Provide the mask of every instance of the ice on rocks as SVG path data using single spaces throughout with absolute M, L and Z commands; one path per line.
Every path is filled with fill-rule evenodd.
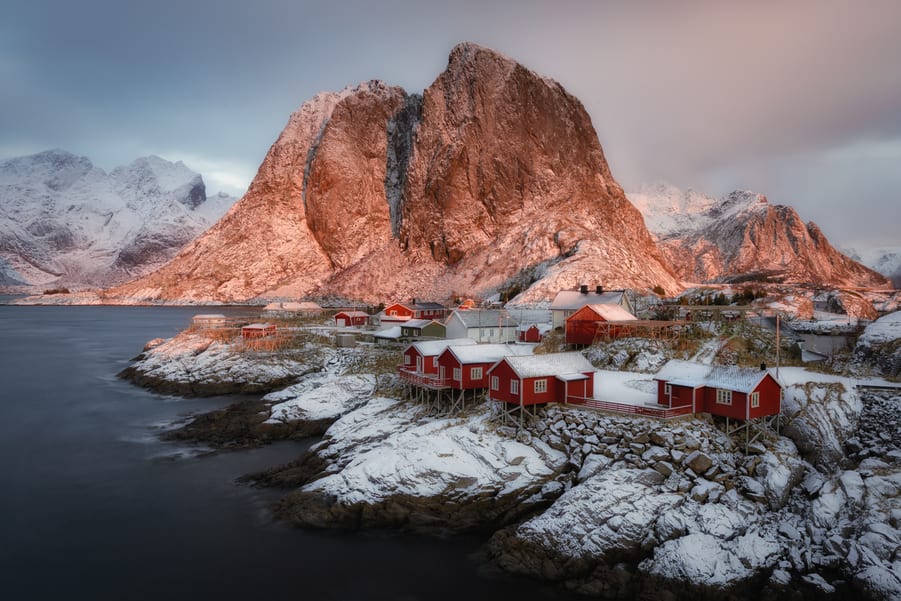
M 366 402 L 372 394 L 375 384 L 374 376 L 368 375 L 352 375 L 335 377 L 323 376 L 312 378 L 283 390 L 265 396 L 264 400 L 277 402 L 270 408 L 270 416 L 265 423 L 279 423 L 300 420 L 313 420 L 334 419 Z

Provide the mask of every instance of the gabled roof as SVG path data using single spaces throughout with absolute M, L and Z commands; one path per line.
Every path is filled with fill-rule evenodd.
M 439 303 L 431 302 L 412 302 L 408 303 L 404 302 L 394 302 L 387 305 L 386 308 L 396 305 L 402 306 L 411 310 L 446 310 L 445 306 Z
M 401 337 L 402 332 L 400 326 L 395 326 L 388 328 L 377 331 L 373 333 L 373 338 L 393 339 L 397 339 Z
M 576 310 L 588 304 L 621 304 L 626 290 L 617 290 L 605 291 L 600 294 L 593 291 L 585 293 L 578 291 L 573 291 L 568 290 L 558 292 L 550 306 L 550 310 Z
M 517 327 L 517 322 L 505 312 L 497 310 L 455 310 L 452 315 L 456 315 L 467 328 L 484 327 Z
M 337 312 L 336 316 L 341 315 L 345 315 L 351 317 L 370 317 L 370 315 L 363 311 L 342 311 L 338 313 Z
M 254 323 L 243 326 L 244 329 L 263 329 L 271 327 L 275 327 L 274 324 L 266 323 Z
M 593 312 L 605 321 L 632 321 L 637 319 L 634 315 L 620 305 L 616 304 L 589 304 L 579 309 L 577 313 L 589 310 Z M 574 312 L 570 319 L 576 314 Z
M 530 378 L 548 376 L 557 376 L 595 371 L 595 369 L 584 356 L 577 352 L 567 352 L 538 355 L 522 356 L 508 356 L 503 359 L 514 371 L 521 378 Z
M 435 320 L 417 319 L 412 319 L 404 323 L 403 327 L 410 328 L 422 328 L 430 324 L 435 323 L 439 325 L 444 325 L 439 322 Z
M 436 356 L 440 354 L 449 346 L 462 346 L 475 345 L 477 342 L 469 338 L 457 338 L 455 339 L 447 339 L 423 341 L 416 342 L 409 345 L 405 351 L 414 348 L 421 356 Z
M 765 370 L 732 366 L 707 365 L 693 362 L 678 360 L 671 360 L 654 376 L 654 380 L 661 380 L 672 384 L 696 388 L 704 386 L 746 393 L 752 392 L 769 372 Z
M 532 354 L 533 347 L 524 345 L 502 344 L 483 344 L 460 346 L 450 346 L 443 352 L 449 352 L 456 358 L 461 365 L 465 365 L 479 363 L 494 363 L 507 356 L 523 356 Z

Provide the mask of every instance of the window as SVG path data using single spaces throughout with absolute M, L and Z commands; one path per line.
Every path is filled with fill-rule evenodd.
M 731 405 L 732 403 L 732 390 L 717 389 L 716 404 Z
M 471 379 L 476 380 L 480 380 L 483 375 L 483 367 L 472 367 L 470 374 Z
M 669 397 L 672 393 L 672 389 L 671 384 L 665 382 L 664 387 L 664 394 Z
M 397 311 L 394 309 L 393 309 L 388 312 L 389 316 L 397 316 Z
M 513 394 L 518 394 L 519 392 L 519 381 L 517 380 L 511 380 L 510 385 L 510 393 Z
M 494 337 L 495 335 L 494 329 L 492 328 L 493 329 L 489 329 L 489 337 Z
M 461 380 L 461 368 L 454 367 L 453 372 L 453 378 L 456 382 Z
M 547 379 L 539 379 L 534 381 L 534 393 L 543 393 L 547 391 Z
M 753 392 L 750 396 L 750 406 L 753 408 L 758 408 L 760 405 L 759 392 Z
M 495 390 L 495 391 L 499 389 L 499 380 L 498 376 L 493 376 L 491 377 L 490 386 L 491 390 Z
M 405 355 L 404 358 L 404 364 L 406 365 L 410 365 L 411 363 L 411 356 L 409 355 Z

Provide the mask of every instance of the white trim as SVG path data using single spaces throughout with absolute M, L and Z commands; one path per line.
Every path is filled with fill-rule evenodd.
M 732 391 L 724 389 L 716 389 L 716 404 L 732 406 Z
M 546 377 L 541 379 L 535 379 L 533 387 L 533 392 L 537 394 L 542 393 L 547 393 L 547 381 Z

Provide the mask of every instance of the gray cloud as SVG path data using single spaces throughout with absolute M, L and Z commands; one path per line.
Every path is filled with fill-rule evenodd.
M 716 195 L 746 187 L 798 208 L 804 218 L 816 221 L 834 241 L 878 240 L 900 245 L 897 160 L 870 152 L 901 145 L 901 2 L 874 0 L 866 3 L 821 1 L 736 3 L 726 2 L 475 2 L 435 3 L 410 1 L 318 3 L 285 0 L 116 2 L 111 0 L 10 0 L 0 27 L 0 153 L 7 156 L 56 146 L 87 155 L 107 169 L 149 152 L 246 174 L 252 173 L 294 109 L 313 94 L 376 77 L 417 92 L 428 85 L 445 66 L 447 53 L 456 42 L 470 40 L 490 46 L 561 82 L 589 111 L 614 172 L 626 189 L 660 179 Z

